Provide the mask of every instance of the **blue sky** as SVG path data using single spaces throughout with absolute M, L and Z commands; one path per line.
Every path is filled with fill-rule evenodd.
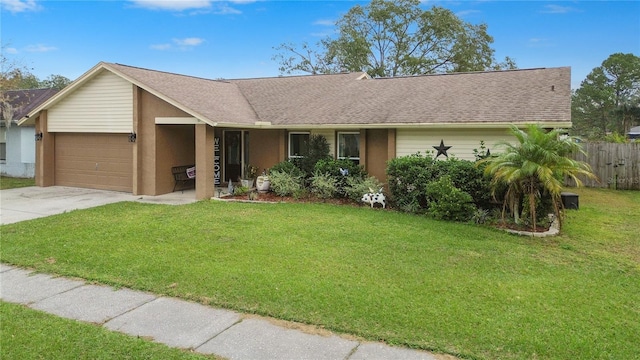
M 3 56 L 32 68 L 33 73 L 42 79 L 51 74 L 60 74 L 73 80 L 101 61 L 112 62 L 208 78 L 241 78 L 279 76 L 278 65 L 272 58 L 276 51 L 272 48 L 284 42 L 314 43 L 336 31 L 332 23 L 356 4 L 367 4 L 361 1 L 258 1 L 246 0 L 224 1 L 200 0 L 112 0 L 90 1 L 28 0 L 1 0 L 0 26 Z M 470 1 L 424 1 L 422 6 L 426 8 L 436 5 L 448 8 L 468 23 L 487 23 L 489 34 L 493 36 L 497 59 L 512 56 L 520 68 L 572 66 L 572 85 L 575 89 L 589 72 L 611 54 L 618 52 L 640 54 L 640 1 Z

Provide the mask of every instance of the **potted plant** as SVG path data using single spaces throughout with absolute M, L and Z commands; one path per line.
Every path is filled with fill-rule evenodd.
M 254 182 L 257 176 L 258 168 L 258 167 L 248 164 L 245 167 L 244 175 L 244 179 L 241 179 L 241 185 L 246 188 L 249 189 L 253 188 Z
M 266 171 L 264 171 L 261 176 L 258 176 L 256 182 L 256 187 L 259 192 L 268 192 L 270 189 L 270 181 L 269 176 L 266 175 Z

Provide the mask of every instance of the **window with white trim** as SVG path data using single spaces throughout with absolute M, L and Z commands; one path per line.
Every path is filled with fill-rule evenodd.
M 289 158 L 301 158 L 304 154 L 308 152 L 308 149 L 310 134 L 309 132 L 289 132 L 289 139 L 288 154 Z
M 337 137 L 338 159 L 348 159 L 357 162 L 360 160 L 359 132 L 338 132 Z

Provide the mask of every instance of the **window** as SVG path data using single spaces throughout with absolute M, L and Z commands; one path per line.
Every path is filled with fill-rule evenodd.
M 360 158 L 359 153 L 360 148 L 359 145 L 359 132 L 339 132 L 337 144 L 338 148 L 338 159 L 349 159 L 358 162 Z
M 289 158 L 299 158 L 303 156 L 303 154 L 307 153 L 308 151 L 309 138 L 310 136 L 309 132 L 290 132 L 289 135 Z

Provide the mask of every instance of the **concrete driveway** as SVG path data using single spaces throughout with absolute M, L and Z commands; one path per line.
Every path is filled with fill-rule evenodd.
M 101 190 L 55 186 L 50 187 L 28 187 L 4 190 L 0 190 L 0 224 L 8 224 L 57 214 L 79 209 L 84 209 L 122 201 L 134 201 L 177 205 L 195 202 L 195 195 L 194 191 L 177 192 L 159 196 L 135 196 L 129 193 Z

